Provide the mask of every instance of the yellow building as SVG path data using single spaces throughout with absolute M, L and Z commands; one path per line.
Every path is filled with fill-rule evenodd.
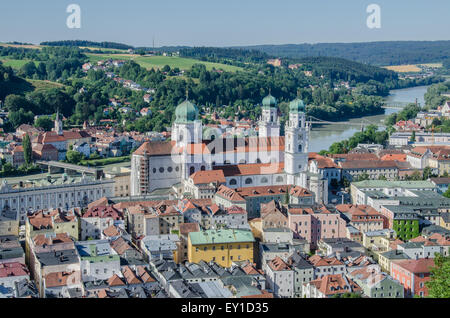
M 105 177 L 114 180 L 114 197 L 126 197 L 130 196 L 130 177 L 131 169 L 127 167 L 117 167 L 105 172 Z
M 0 212 L 0 235 L 11 235 L 18 236 L 19 234 L 19 221 L 17 216 L 17 212 L 11 211 L 3 211 L 5 212 Z
M 395 239 L 395 231 L 391 229 L 385 229 L 381 230 L 373 231 L 363 233 L 363 238 L 362 243 L 364 247 L 371 250 L 376 252 L 378 251 L 383 252 L 389 250 L 389 245 L 391 241 Z
M 391 250 L 378 254 L 378 262 L 383 272 L 390 274 L 391 262 L 394 261 L 409 259 L 409 257 L 405 254 L 398 250 Z
M 248 261 L 253 262 L 253 245 L 255 240 L 251 231 L 245 230 L 222 229 L 220 230 L 209 230 L 189 233 L 188 240 L 188 261 L 194 263 L 198 263 L 203 260 L 203 261 L 208 262 L 213 261 L 224 267 L 230 267 L 233 262 Z
M 441 214 L 439 218 L 439 225 L 444 228 L 448 230 L 450 230 L 450 212 L 441 213 Z

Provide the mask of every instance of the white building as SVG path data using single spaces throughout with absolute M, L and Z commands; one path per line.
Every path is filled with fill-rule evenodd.
M 294 285 L 294 270 L 284 261 L 281 258 L 277 257 L 276 258 L 268 262 L 267 266 L 266 275 L 266 285 L 269 290 L 277 297 L 283 297 L 292 298 L 295 292 Z
M 259 125 L 259 137 L 232 138 L 221 138 L 214 135 L 207 138 L 202 137 L 202 124 L 198 117 L 198 109 L 194 104 L 187 100 L 177 106 L 175 113 L 176 119 L 172 127 L 172 140 L 167 142 L 146 142 L 133 153 L 131 163 L 132 170 L 130 184 L 132 196 L 148 194 L 158 189 L 171 187 L 189 179 L 191 175 L 198 171 L 219 170 L 223 169 L 226 180 L 230 187 L 240 186 L 245 187 L 255 186 L 257 181 L 261 185 L 284 184 L 298 185 L 306 188 L 309 184 L 318 192 L 328 189 L 321 184 L 325 182 L 320 176 L 307 174 L 308 157 L 309 126 L 306 122 L 304 102 L 298 99 L 291 102 L 289 106 L 289 119 L 286 125 L 286 137 L 280 136 L 279 131 L 279 122 L 277 114 L 277 100 L 270 95 L 263 99 L 262 106 L 262 116 Z M 324 200 L 327 196 L 317 193 L 315 197 Z M 229 172 L 234 169 L 235 173 Z
M 108 240 L 92 240 L 88 241 L 83 241 L 75 242 L 75 246 L 79 254 L 80 258 L 81 276 L 83 281 L 86 282 L 91 281 L 106 280 L 116 274 L 122 276 L 121 272 L 120 259 L 119 255 L 111 247 Z
M 19 221 L 24 224 L 27 211 L 33 211 L 42 209 L 47 210 L 58 208 L 70 209 L 76 207 L 83 207 L 92 202 L 106 196 L 111 197 L 113 194 L 114 180 L 96 180 L 95 178 L 86 176 L 78 177 L 70 177 L 64 174 L 61 178 L 52 178 L 49 176 L 45 179 L 36 179 L 26 182 L 22 182 L 16 185 L 9 184 L 4 179 L 0 187 L 0 209 L 8 209 L 19 212 Z

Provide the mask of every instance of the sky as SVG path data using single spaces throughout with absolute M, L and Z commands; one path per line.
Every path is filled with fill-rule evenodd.
M 135 46 L 153 46 L 153 39 L 156 46 L 231 46 L 271 44 L 390 41 L 394 40 L 450 40 L 450 0 L 444 0 L 280 0 L 25 0 L 0 0 L 0 42 L 18 41 L 37 44 L 44 41 L 83 39 L 82 40 L 119 42 Z M 65 9 L 71 4 L 78 4 L 81 9 L 81 29 L 69 29 L 65 23 L 69 15 Z M 366 22 L 369 15 L 366 10 L 370 4 L 378 4 L 381 10 L 381 29 L 368 29 Z

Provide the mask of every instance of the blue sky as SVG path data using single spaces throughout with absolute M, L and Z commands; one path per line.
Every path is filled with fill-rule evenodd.
M 48 40 L 79 39 L 97 41 L 110 41 L 126 43 L 136 46 L 151 46 L 154 37 L 156 45 L 222 46 L 268 44 L 335 42 L 353 42 L 403 40 L 450 40 L 450 0 L 444 0 L 311 0 L 131 0 L 0 0 L 0 42 L 15 41 L 37 43 Z M 381 6 L 381 29 L 369 29 L 366 25 L 367 14 L 366 9 L 371 2 Z M 73 3 L 81 5 L 81 29 L 69 29 L 66 25 L 67 16 L 66 7 Z

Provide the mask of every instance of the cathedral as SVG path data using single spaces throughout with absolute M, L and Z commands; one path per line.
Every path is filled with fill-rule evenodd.
M 187 184 L 192 176 L 205 176 L 222 174 L 225 179 L 221 183 L 231 188 L 282 185 L 291 185 L 306 188 L 315 194 L 315 201 L 327 204 L 328 183 L 318 175 L 308 171 L 308 157 L 309 127 L 305 115 L 305 103 L 300 99 L 292 100 L 289 105 L 289 116 L 285 128 L 285 136 L 280 136 L 280 124 L 276 98 L 270 94 L 262 100 L 262 113 L 258 123 L 258 136 L 242 137 L 223 137 L 214 129 L 204 128 L 198 114 L 198 108 L 187 99 L 175 109 L 175 120 L 172 126 L 170 141 L 153 141 L 142 144 L 132 155 L 131 164 L 132 169 L 130 181 L 131 196 L 146 196 L 159 189 L 181 189 L 178 194 L 186 193 Z

